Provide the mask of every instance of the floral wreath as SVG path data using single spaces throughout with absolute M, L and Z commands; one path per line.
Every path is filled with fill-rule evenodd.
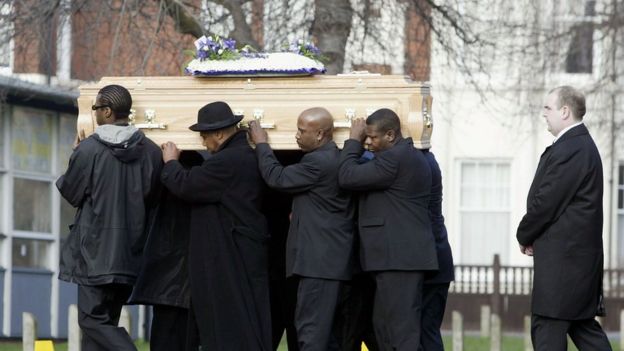
M 223 38 L 217 35 L 203 36 L 199 38 L 194 42 L 196 50 L 192 55 L 201 61 L 208 60 L 235 60 L 242 57 L 255 58 L 264 58 L 268 56 L 266 53 L 260 53 L 250 45 L 246 45 L 239 49 L 236 48 L 236 40 L 229 38 Z M 284 45 L 282 51 L 289 52 L 301 55 L 320 62 L 327 62 L 327 57 L 322 55 L 319 48 L 315 46 L 312 42 L 299 39 L 287 45 Z M 184 51 L 190 54 L 189 50 Z

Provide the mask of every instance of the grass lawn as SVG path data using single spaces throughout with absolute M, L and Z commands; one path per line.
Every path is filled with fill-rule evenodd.
M 464 339 L 464 351 L 489 351 L 490 343 L 488 338 L 483 338 L 475 336 L 466 336 Z M 518 336 L 504 336 L 503 341 L 502 350 L 507 351 L 523 351 L 523 339 Z M 0 341 L 0 351 L 22 351 L 22 347 L 21 342 L 11 341 Z M 54 343 L 54 351 L 67 351 L 67 343 Z M 445 350 L 449 351 L 452 350 L 451 336 L 444 336 L 444 340 Z M 149 351 L 149 343 L 141 342 L 137 342 L 138 351 Z M 283 339 L 277 351 L 287 351 L 285 339 Z M 614 350 L 620 349 L 617 340 L 611 340 L 612 345 Z M 568 350 L 571 351 L 578 351 L 570 342 Z

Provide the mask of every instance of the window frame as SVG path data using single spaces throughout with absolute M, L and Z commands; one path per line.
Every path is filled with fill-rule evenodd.
M 2 200 L 8 208 L 4 211 L 6 218 L 5 224 L 6 234 L 9 240 L 4 240 L 2 251 L 9 254 L 5 267 L 12 270 L 19 269 L 53 272 L 58 271 L 58 265 L 60 234 L 60 194 L 55 189 L 55 181 L 61 172 L 58 162 L 60 131 L 60 117 L 61 113 L 57 111 L 10 104 L 6 106 L 6 110 L 3 114 L 5 130 L 5 155 L 12 155 L 13 123 L 16 108 L 27 112 L 48 115 L 51 121 L 50 140 L 50 166 L 47 172 L 23 170 L 15 169 L 12 158 L 5 159 L 6 174 L 7 178 L 4 185 L 8 185 Z M 14 199 L 14 179 L 24 179 L 45 182 L 50 184 L 50 232 L 43 232 L 19 230 L 14 228 L 14 215 L 12 207 Z M 15 266 L 12 255 L 13 239 L 39 240 L 47 242 L 47 259 L 43 268 L 39 267 L 31 267 Z
M 457 262 L 463 264 L 475 264 L 471 262 L 467 262 L 467 257 L 464 257 L 461 249 L 464 245 L 463 242 L 465 235 L 462 224 L 464 214 L 472 214 L 481 213 L 485 214 L 494 213 L 507 215 L 508 229 L 507 227 L 508 235 L 501 236 L 504 241 L 500 257 L 503 262 L 510 262 L 512 254 L 511 250 L 512 242 L 510 238 L 513 228 L 513 197 L 512 184 L 513 174 L 512 170 L 513 164 L 513 159 L 509 158 L 491 157 L 485 157 L 481 158 L 458 158 L 455 162 L 458 171 L 455 179 L 456 198 L 454 201 L 457 215 L 454 221 L 457 234 L 456 238 L 458 251 L 456 249 Z M 508 201 L 504 207 L 492 205 L 488 206 L 471 207 L 462 205 L 464 172 L 463 166 L 468 163 L 473 163 L 479 165 L 483 164 L 492 165 L 505 165 L 509 168 L 509 172 L 506 189 Z M 483 264 L 491 264 L 492 257 L 487 257 Z M 466 240 L 471 240 L 467 237 Z
M 590 78 L 598 79 L 601 69 L 601 49 L 596 41 L 596 36 L 601 34 L 598 26 L 596 26 L 606 19 L 597 13 L 598 1 L 594 1 L 594 15 L 586 15 L 586 6 L 588 2 L 593 0 L 580 0 L 582 4 L 575 4 L 583 7 L 583 14 L 579 15 L 567 13 L 560 13 L 561 6 L 553 11 L 553 22 L 556 27 L 564 26 L 564 28 L 560 28 L 562 33 L 570 33 L 569 38 L 566 35 L 565 40 L 561 40 L 557 42 L 562 55 L 557 67 L 552 67 L 553 71 L 552 74 L 555 80 L 574 80 L 570 85 L 581 84 Z M 576 27 L 592 24 L 592 59 L 591 72 L 567 72 L 567 59 L 569 55 L 569 49 L 572 42 L 577 31 Z M 568 5 L 564 8 L 571 8 Z
M 616 196 L 615 202 L 616 200 L 616 214 L 619 215 L 624 215 L 624 160 L 623 160 L 618 163 L 617 179 Z M 620 200 L 620 192 L 623 194 L 621 195 L 623 199 L 622 203 L 622 207 L 620 207 L 619 198 Z M 622 178 L 623 183 L 620 183 L 620 178 Z

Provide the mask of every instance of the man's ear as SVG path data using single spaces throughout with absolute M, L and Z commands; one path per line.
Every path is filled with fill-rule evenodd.
M 323 129 L 318 129 L 316 135 L 317 133 L 316 137 L 317 141 L 319 141 L 323 139 L 325 133 Z
M 396 136 L 395 131 L 393 130 L 389 130 L 385 133 L 385 137 L 388 142 L 393 142 L 395 140 Z
M 572 117 L 571 115 L 571 111 L 569 107 L 565 105 L 563 106 L 562 107 L 562 119 L 566 120 Z

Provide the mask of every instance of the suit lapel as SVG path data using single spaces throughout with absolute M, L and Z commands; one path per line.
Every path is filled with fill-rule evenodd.
M 539 161 L 535 175 L 528 194 L 528 201 L 533 197 L 535 192 L 539 186 L 539 185 L 544 174 L 546 169 L 546 165 L 548 162 L 548 156 L 550 153 L 553 145 L 546 147 L 546 148 L 540 157 L 540 161 Z
M 553 148 L 561 147 L 563 142 L 579 135 L 588 134 L 588 131 L 584 124 L 581 124 L 565 132 L 553 145 L 547 147 L 542 154 L 532 183 L 529 191 L 527 199 L 527 204 L 532 199 L 540 185 L 543 177 L 546 171 L 547 165 L 550 161 L 549 162 L 550 157 L 549 156 Z

